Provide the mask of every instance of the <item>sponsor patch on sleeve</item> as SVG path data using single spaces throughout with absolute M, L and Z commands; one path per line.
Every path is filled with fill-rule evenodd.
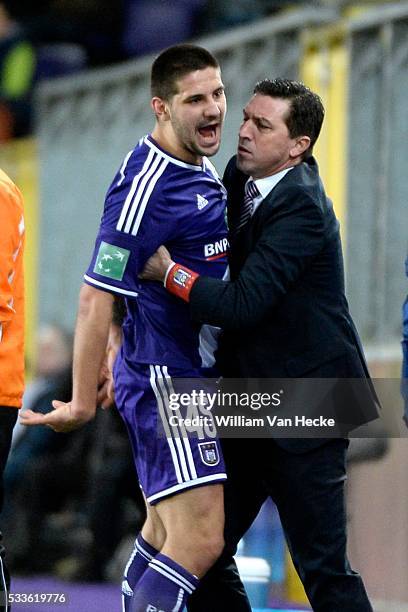
M 121 281 L 123 277 L 130 254 L 129 250 L 104 242 L 101 242 L 94 268 L 94 272 L 100 275 L 116 280 Z

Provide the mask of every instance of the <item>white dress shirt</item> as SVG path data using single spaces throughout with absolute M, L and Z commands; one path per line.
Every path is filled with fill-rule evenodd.
M 274 188 L 278 183 L 293 167 L 289 167 L 273 175 L 262 178 L 256 180 L 251 177 L 247 180 L 254 180 L 255 183 L 260 193 L 260 195 L 256 198 L 253 201 L 252 216 L 262 202 Z

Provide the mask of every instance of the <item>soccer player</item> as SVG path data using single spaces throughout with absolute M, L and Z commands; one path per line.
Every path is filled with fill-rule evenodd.
M 22 418 L 24 424 L 48 424 L 57 431 L 70 431 L 91 419 L 95 415 L 99 371 L 104 355 L 112 314 L 114 295 L 125 297 L 127 312 L 123 327 L 123 342 L 114 366 L 116 403 L 128 428 L 140 483 L 147 502 L 147 521 L 138 537 L 126 570 L 122 588 L 124 610 L 132 612 L 181 611 L 198 582 L 222 552 L 223 544 L 224 511 L 222 482 L 227 478 L 218 440 L 205 435 L 187 437 L 182 426 L 171 425 L 168 400 L 180 377 L 200 379 L 202 368 L 213 365 L 214 342 L 207 328 L 191 322 L 187 305 L 169 294 L 157 283 L 139 280 L 138 275 L 146 261 L 162 243 L 169 244 L 179 260 L 205 274 L 222 279 L 226 270 L 227 231 L 224 213 L 226 194 L 214 168 L 207 158 L 218 151 L 226 105 L 224 89 L 217 60 L 205 49 L 191 45 L 179 45 L 165 50 L 153 63 L 151 76 L 152 106 L 156 119 L 153 132 L 141 139 L 135 149 L 126 156 L 108 191 L 94 253 L 81 290 L 74 348 L 73 397 L 71 403 L 53 402 L 54 412 L 44 415 L 27 411 Z M 158 437 L 158 423 L 166 434 Z

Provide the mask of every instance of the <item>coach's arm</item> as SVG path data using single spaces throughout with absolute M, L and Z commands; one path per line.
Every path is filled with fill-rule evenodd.
M 288 190 L 286 197 L 279 210 L 274 209 L 265 221 L 260 238 L 254 250 L 249 255 L 236 280 L 230 282 L 198 275 L 187 269 L 192 276 L 187 282 L 188 291 L 172 286 L 172 277 L 178 269 L 177 263 L 170 271 L 168 266 L 172 263 L 167 252 L 167 259 L 163 250 L 149 259 L 141 277 L 156 280 L 164 280 L 164 269 L 168 272 L 166 286 L 172 292 L 190 302 L 192 317 L 195 321 L 218 326 L 226 330 L 235 330 L 254 327 L 259 324 L 296 281 L 310 262 L 323 248 L 325 237 L 325 227 L 323 214 L 319 208 L 307 194 L 292 193 Z M 184 274 L 177 274 L 175 281 L 182 279 Z M 182 272 L 187 268 L 182 267 Z

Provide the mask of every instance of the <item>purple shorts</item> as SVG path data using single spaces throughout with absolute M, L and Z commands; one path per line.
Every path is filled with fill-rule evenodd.
M 205 379 L 199 377 L 198 371 L 187 371 L 161 365 L 131 364 L 120 359 L 115 362 L 114 372 L 115 380 L 115 396 L 118 409 L 127 427 L 130 438 L 140 485 L 148 502 L 153 506 L 162 499 L 195 487 L 208 485 L 225 481 L 227 477 L 220 444 L 211 425 L 211 415 L 195 427 L 191 417 L 198 414 L 189 406 L 181 406 L 176 409 L 173 400 L 177 392 L 186 392 L 193 378 L 195 390 L 205 386 Z

